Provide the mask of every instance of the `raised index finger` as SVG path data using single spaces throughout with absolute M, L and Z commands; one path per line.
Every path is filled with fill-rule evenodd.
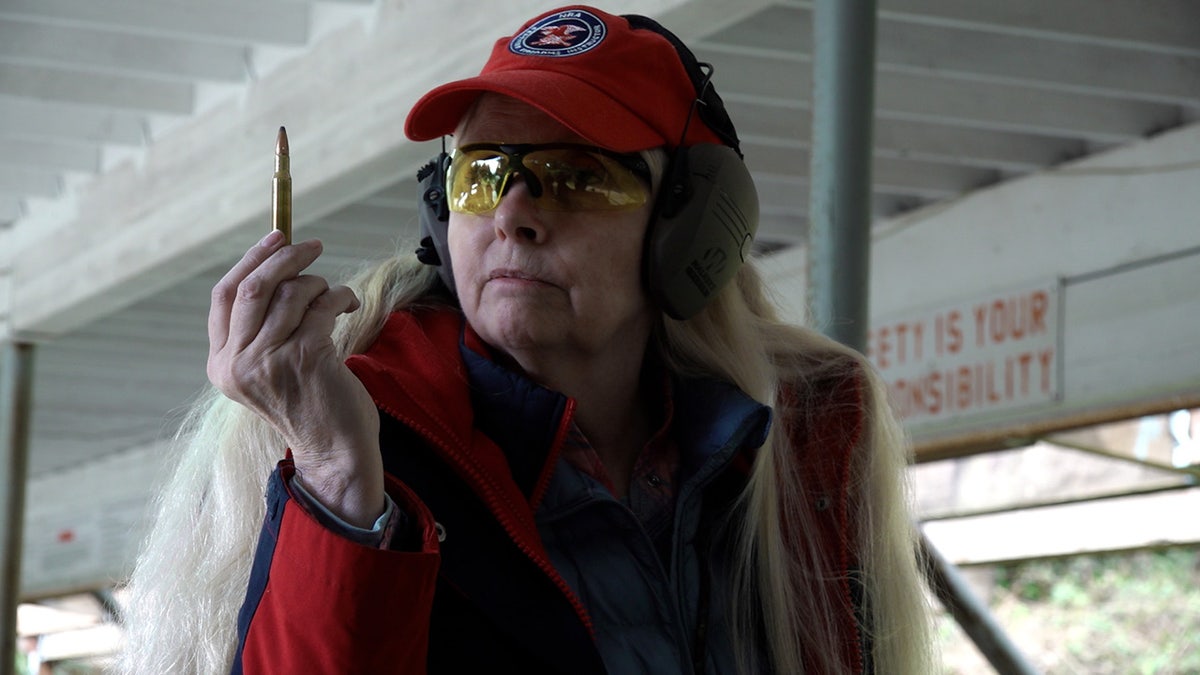
M 208 323 L 208 332 L 210 344 L 210 354 L 223 348 L 228 339 L 231 311 L 240 283 L 274 253 L 284 241 L 281 231 L 273 230 L 254 246 L 247 251 L 244 255 L 221 279 L 213 288 Z

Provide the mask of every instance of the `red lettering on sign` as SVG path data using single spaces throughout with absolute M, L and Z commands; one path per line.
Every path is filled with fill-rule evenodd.
M 1004 298 L 999 298 L 987 303 L 978 304 L 973 309 L 976 345 L 982 348 L 988 344 L 1002 344 L 1008 341 L 1017 341 L 1029 336 L 1044 334 L 1047 330 L 1046 317 L 1049 301 L 1045 291 L 1035 291 L 1030 293 Z
M 953 412 L 970 412 L 1027 398 L 1037 389 L 1042 394 L 1052 393 L 1054 349 L 1047 349 L 1037 352 L 1028 351 L 1005 357 L 1002 361 L 982 360 L 945 369 L 935 369 L 916 377 L 898 378 L 887 383 L 893 406 L 901 417 L 930 416 Z

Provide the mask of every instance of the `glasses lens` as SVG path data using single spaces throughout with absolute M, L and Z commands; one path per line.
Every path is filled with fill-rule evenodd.
M 494 209 L 498 203 L 508 174 L 509 157 L 497 149 L 474 149 L 465 151 L 456 151 L 448 171 L 447 186 L 450 210 L 462 213 L 480 214 Z
M 516 159 L 540 183 L 541 194 L 536 203 L 539 209 L 554 211 L 594 211 L 634 209 L 644 205 L 648 199 L 648 188 L 641 178 L 618 160 L 584 146 L 561 146 L 530 149 L 511 157 L 494 146 L 469 146 L 456 152 L 448 173 L 449 206 L 452 211 L 476 214 L 487 213 L 498 205 L 509 176 L 520 169 L 514 166 Z
M 593 211 L 633 209 L 645 204 L 647 197 L 646 186 L 632 171 L 613 158 L 595 152 L 577 148 L 559 148 L 532 151 L 523 158 L 524 165 L 533 171 L 542 184 L 543 194 L 538 203 L 540 209 L 557 211 Z

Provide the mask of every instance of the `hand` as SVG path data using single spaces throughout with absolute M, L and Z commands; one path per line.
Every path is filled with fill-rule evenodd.
M 281 233 L 273 232 L 246 253 L 213 288 L 208 324 L 210 347 L 207 368 L 209 380 L 228 397 L 250 408 L 277 430 L 292 451 L 298 476 L 310 493 L 334 513 L 351 524 L 368 528 L 385 509 L 383 469 L 378 445 L 379 417 L 369 393 L 338 356 L 331 338 L 336 316 L 357 310 L 359 302 L 353 291 L 344 286 L 330 287 L 322 277 L 300 274 L 321 255 L 321 242 L 314 240 L 283 246 Z

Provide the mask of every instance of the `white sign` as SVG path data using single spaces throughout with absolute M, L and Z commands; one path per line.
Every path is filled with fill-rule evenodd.
M 939 422 L 974 414 L 1017 408 L 1054 401 L 1060 396 L 1060 326 L 1061 288 L 1058 281 L 967 300 L 908 315 L 877 320 L 868 335 L 868 355 L 885 380 L 894 406 L 902 419 L 910 425 Z
M 110 499 L 91 508 L 65 508 L 42 514 L 33 514 L 27 519 L 21 572 L 23 593 L 27 595 L 54 595 L 86 588 L 96 588 L 110 585 L 127 575 L 138 545 L 147 503 L 143 498 Z

